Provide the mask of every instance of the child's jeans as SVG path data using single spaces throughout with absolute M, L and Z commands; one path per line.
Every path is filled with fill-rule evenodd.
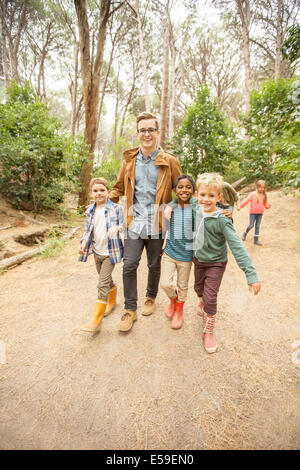
M 178 302 L 185 302 L 187 296 L 188 288 L 188 284 L 192 263 L 191 261 L 182 261 L 176 260 L 170 257 L 165 253 L 162 258 L 161 269 L 161 287 L 169 298 L 172 298 L 178 295 Z M 174 281 L 175 273 L 177 273 L 177 288 L 175 291 Z
M 202 297 L 204 306 L 203 308 L 205 313 L 209 315 L 215 315 L 217 311 L 217 297 L 218 293 L 221 283 L 224 272 L 226 268 L 227 262 L 203 263 L 199 262 L 195 256 L 193 259 L 194 267 L 194 274 L 195 280 L 194 289 L 198 296 L 198 297 Z
M 250 214 L 250 221 L 249 225 L 246 230 L 246 233 L 248 233 L 254 226 L 255 223 L 255 236 L 258 236 L 259 234 L 260 226 L 263 214 Z
M 94 258 L 97 271 L 99 275 L 98 283 L 97 288 L 98 286 L 98 299 L 107 300 L 109 291 L 114 285 L 112 278 L 112 272 L 115 266 L 115 265 L 110 262 L 110 256 L 104 256 L 94 253 Z

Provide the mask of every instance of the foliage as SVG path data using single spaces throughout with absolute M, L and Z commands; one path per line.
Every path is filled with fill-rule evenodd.
M 103 177 L 109 182 L 110 186 L 111 189 L 114 184 L 115 184 L 120 168 L 121 164 L 121 160 L 111 157 L 107 157 L 101 164 L 97 165 L 94 166 L 93 173 L 92 177 Z
M 79 179 L 81 169 L 83 162 L 89 158 L 88 148 L 83 137 L 79 135 L 75 137 L 71 135 L 65 134 L 64 137 L 64 174 L 63 183 L 66 190 L 78 192 L 80 188 L 80 184 Z
M 41 244 L 41 250 L 39 254 L 39 258 L 46 259 L 57 256 L 65 245 L 66 241 L 58 236 L 56 231 L 53 229 L 48 233 L 48 237 L 47 244 L 43 247 Z
M 23 207 L 38 211 L 45 207 L 53 208 L 63 200 L 65 188 L 70 186 L 70 182 L 75 181 L 79 171 L 80 159 L 78 155 L 82 155 L 83 144 L 79 141 L 73 141 L 60 131 L 61 125 L 57 119 L 51 116 L 47 107 L 37 99 L 29 84 L 19 87 L 13 80 L 8 90 L 8 101 L 4 104 L 0 104 L 0 191 L 8 197 L 16 207 Z M 66 177 L 68 177 L 68 181 L 66 185 Z
M 300 56 L 300 25 L 294 25 L 289 29 L 287 37 L 283 44 L 282 51 L 283 56 L 287 59 L 292 63 L 297 60 Z
M 251 107 L 249 115 L 244 118 L 244 122 L 249 139 L 244 143 L 243 148 L 244 157 L 241 164 L 246 176 L 250 180 L 261 178 L 266 180 L 271 185 L 282 184 L 296 188 L 300 186 L 300 178 L 299 174 L 300 162 L 299 136 L 300 132 L 299 107 L 300 99 L 300 84 L 299 79 L 295 78 L 289 80 L 281 78 L 277 80 L 269 80 L 264 83 L 260 92 L 253 91 L 251 97 Z
M 237 158 L 234 151 L 235 143 L 235 139 L 234 134 L 227 123 L 216 101 L 210 98 L 209 89 L 204 85 L 198 93 L 197 101 L 189 109 L 181 127 L 175 134 L 172 143 L 172 147 L 175 153 L 179 157 L 183 171 L 189 173 L 195 177 L 200 173 L 207 172 L 218 172 L 223 174 L 229 162 Z

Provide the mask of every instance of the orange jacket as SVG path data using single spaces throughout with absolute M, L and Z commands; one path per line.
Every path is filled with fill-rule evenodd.
M 163 223 L 162 210 L 164 206 L 159 207 L 170 202 L 172 198 L 172 191 L 175 181 L 183 173 L 178 160 L 175 156 L 159 147 L 158 153 L 155 159 L 155 165 L 159 166 L 156 188 L 156 194 L 154 216 L 154 227 L 159 221 L 159 233 L 164 228 Z M 116 183 L 109 194 L 110 201 L 117 202 L 121 196 L 126 196 L 126 206 L 124 210 L 124 221 L 129 229 L 133 220 L 132 209 L 134 201 L 135 177 L 135 162 L 139 151 L 139 147 L 125 151 L 123 154 L 124 159 Z

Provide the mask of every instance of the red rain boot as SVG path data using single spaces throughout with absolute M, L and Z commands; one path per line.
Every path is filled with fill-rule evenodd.
M 174 329 L 178 329 L 182 327 L 183 319 L 183 308 L 184 302 L 178 302 L 177 300 L 175 311 L 172 320 L 171 327 Z
M 170 302 L 168 306 L 165 311 L 165 316 L 169 319 L 171 319 L 173 316 L 175 312 L 176 304 L 176 302 L 178 298 L 176 295 L 176 297 L 170 298 Z
M 213 332 L 214 328 L 215 320 L 215 316 L 211 316 L 207 315 L 204 311 L 203 319 L 203 323 L 204 329 L 203 327 L 204 339 L 204 345 L 205 349 L 208 353 L 212 353 L 216 352 L 217 348 L 217 344 L 215 340 Z

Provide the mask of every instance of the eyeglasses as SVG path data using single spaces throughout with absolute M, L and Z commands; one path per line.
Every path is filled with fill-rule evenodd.
M 155 133 L 156 131 L 157 133 L 157 129 L 155 128 L 151 128 L 147 129 L 141 128 L 143 129 L 139 129 L 138 132 L 139 133 L 143 135 L 144 135 L 148 132 L 151 135 Z

